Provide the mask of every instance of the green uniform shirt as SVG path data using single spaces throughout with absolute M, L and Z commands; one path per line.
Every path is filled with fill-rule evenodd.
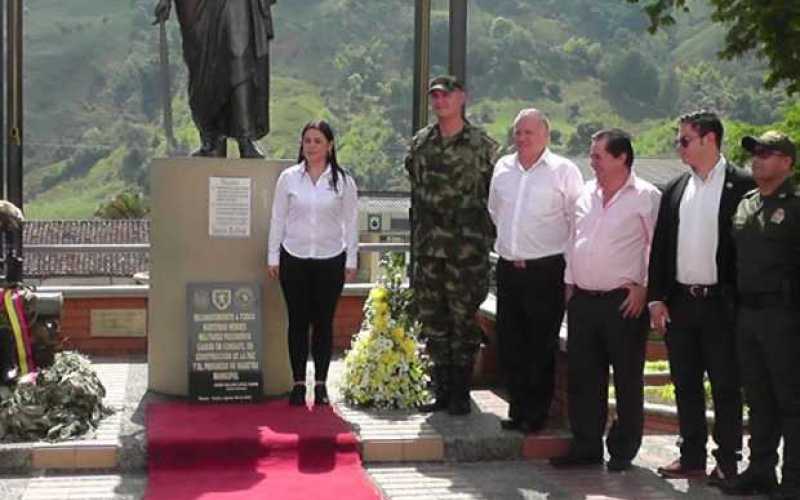
M 733 234 L 736 242 L 737 254 L 737 279 L 739 292 L 744 294 L 753 293 L 787 293 L 795 298 L 800 297 L 800 192 L 788 178 L 775 192 L 768 196 L 763 196 L 756 190 L 751 191 L 745 195 L 739 205 L 733 220 Z
M 487 210 L 488 192 L 498 145 L 481 129 L 465 121 L 464 130 L 452 137 L 442 137 L 438 125 L 431 125 L 418 132 L 412 140 L 405 163 L 409 175 L 412 190 L 413 250 L 417 256 L 448 258 L 466 258 L 486 255 L 494 238 L 494 228 Z

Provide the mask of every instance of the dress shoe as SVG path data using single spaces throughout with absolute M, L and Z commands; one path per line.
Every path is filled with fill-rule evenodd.
M 613 457 L 611 457 L 606 464 L 606 467 L 609 472 L 621 472 L 632 468 L 632 462 L 629 460 Z
M 305 384 L 301 383 L 299 384 L 295 384 L 293 388 L 289 397 L 289 404 L 293 406 L 301 406 L 305 405 L 306 392 L 306 388 Z
M 707 477 L 707 485 L 720 488 L 725 484 L 735 480 L 737 476 L 737 470 L 735 464 L 717 464 Z
M 663 477 L 668 478 L 701 478 L 705 476 L 706 472 L 704 465 L 683 465 L 680 459 L 678 459 L 665 466 L 657 467 L 657 473 Z
M 240 158 L 247 159 L 262 159 L 265 157 L 258 148 L 254 141 L 246 136 L 242 138 L 237 138 L 238 145 L 239 149 Z
M 330 405 L 330 402 L 326 387 L 324 384 L 316 383 L 314 390 L 314 406 L 326 405 Z
M 772 492 L 777 489 L 777 482 L 775 472 L 764 472 L 747 469 L 734 480 L 723 483 L 721 488 L 724 493 L 731 495 L 749 495 L 764 494 Z
M 564 456 L 550 458 L 549 462 L 553 467 L 560 468 L 579 467 L 584 466 L 597 465 L 602 463 L 602 457 L 596 456 L 586 456 L 572 453 L 572 452 Z

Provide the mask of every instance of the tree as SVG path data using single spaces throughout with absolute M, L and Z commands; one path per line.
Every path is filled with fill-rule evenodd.
M 742 56 L 752 51 L 768 61 L 769 72 L 764 83 L 767 88 L 772 88 L 781 83 L 786 83 L 786 90 L 789 95 L 800 92 L 800 2 L 794 1 L 768 2 L 761 0 L 707 0 L 713 8 L 711 18 L 713 22 L 725 24 L 727 28 L 725 46 L 719 54 L 721 58 L 728 60 Z M 675 21 L 673 13 L 677 11 L 689 12 L 688 0 L 642 0 L 643 9 L 650 19 L 649 32 L 654 33 L 661 27 L 673 25 Z M 639 3 L 639 0 L 625 0 L 629 3 Z
M 622 96 L 634 99 L 643 103 L 653 103 L 657 98 L 659 90 L 659 77 L 658 70 L 654 64 L 639 52 L 634 50 L 630 50 L 611 56 L 605 72 L 609 91 Z
M 591 143 L 591 136 L 596 132 L 603 128 L 602 122 L 590 121 L 578 124 L 574 133 L 570 136 L 566 146 L 566 153 L 572 155 L 587 154 Z
M 128 190 L 120 193 L 106 203 L 98 207 L 95 216 L 102 219 L 141 219 L 146 217 L 149 212 L 149 208 L 145 199 L 142 193 Z

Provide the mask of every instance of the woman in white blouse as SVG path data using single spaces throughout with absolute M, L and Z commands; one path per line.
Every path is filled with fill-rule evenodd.
M 289 401 L 291 405 L 304 405 L 306 397 L 306 366 L 309 349 L 309 326 L 312 327 L 311 353 L 313 358 L 315 378 L 314 401 L 316 405 L 329 404 L 325 383 L 332 353 L 333 319 L 337 302 L 345 282 L 355 278 L 358 240 L 357 225 L 357 189 L 355 180 L 337 164 L 333 131 L 327 122 L 320 120 L 307 123 L 301 133 L 301 141 L 297 164 L 284 170 L 278 179 L 274 195 L 268 245 L 268 277 L 279 280 L 287 306 L 288 318 L 288 344 L 294 384 Z

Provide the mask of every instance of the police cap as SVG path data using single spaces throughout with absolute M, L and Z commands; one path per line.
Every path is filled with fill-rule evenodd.
M 741 141 L 742 147 L 751 154 L 757 149 L 765 149 L 779 152 L 791 158 L 793 164 L 796 160 L 797 150 L 795 145 L 787 135 L 781 132 L 773 130 L 768 130 L 758 137 L 748 136 L 743 137 Z

